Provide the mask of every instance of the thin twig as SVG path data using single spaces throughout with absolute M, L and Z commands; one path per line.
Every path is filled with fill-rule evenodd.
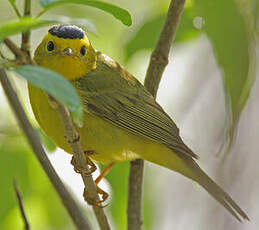
M 22 217 L 22 218 L 24 222 L 24 229 L 26 230 L 30 230 L 30 226 L 27 218 L 26 215 L 23 203 L 22 197 L 21 195 L 15 179 L 14 177 L 13 181 L 13 185 L 15 192 L 18 202 L 19 207 Z
M 67 140 L 70 146 L 74 156 L 76 165 L 80 168 L 80 173 L 83 180 L 85 186 L 85 190 L 87 197 L 91 200 L 95 201 L 98 199 L 98 195 L 96 185 L 91 175 L 83 149 L 80 143 L 80 137 L 74 126 L 69 112 L 67 108 L 62 105 L 52 98 L 50 96 L 50 103 L 57 111 L 63 124 L 64 129 Z M 111 230 L 106 216 L 102 207 L 99 207 L 93 204 L 93 207 L 100 229 L 105 230 Z
M 26 53 L 29 58 L 30 55 L 30 33 L 32 32 L 28 31 L 27 31 L 22 33 L 22 40 L 21 49 Z M 24 10 L 24 14 L 25 18 L 27 16 L 31 16 L 31 0 L 25 0 Z
M 158 41 L 154 50 L 151 56 L 150 61 L 145 80 L 145 86 L 150 93 L 156 98 L 157 92 L 161 78 L 165 68 L 168 63 L 168 57 L 171 45 L 175 36 L 176 31 L 180 17 L 184 7 L 185 0 L 172 0 L 170 4 L 163 28 L 160 34 Z M 128 207 L 128 230 L 140 230 L 142 223 L 142 207 L 141 203 L 142 199 L 142 187 L 143 179 L 141 178 L 136 179 L 136 175 L 143 177 L 144 161 L 139 159 L 139 160 L 131 162 L 129 182 Z M 134 213 L 138 213 L 138 215 L 134 215 Z
M 41 17 L 43 14 L 47 12 L 47 8 L 45 8 L 35 17 L 37 18 Z
M 16 2 L 10 1 L 9 1 L 11 4 L 18 18 L 21 18 L 21 15 L 15 3 Z
M 11 40 L 8 38 L 4 39 L 5 46 L 6 45 L 11 51 L 15 56 L 16 58 L 20 58 L 24 56 L 24 52 Z
M 6 59 L 2 52 L 0 50 L 0 58 L 2 59 Z
M 20 127 L 23 131 L 28 141 L 32 148 L 35 155 L 39 161 L 45 172 L 59 195 L 60 198 L 66 208 L 74 223 L 78 230 L 91 230 L 89 223 L 70 193 L 68 191 L 52 166 L 40 142 L 39 138 L 37 134 L 30 124 L 26 115 L 22 107 L 17 95 L 14 90 L 8 78 L 4 69 L 0 68 L 0 81 L 4 90 L 11 107 L 13 110 Z

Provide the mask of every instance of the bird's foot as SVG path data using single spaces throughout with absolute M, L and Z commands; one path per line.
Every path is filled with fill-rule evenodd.
M 86 202 L 90 205 L 96 206 L 102 208 L 106 207 L 109 204 L 103 205 L 101 204 L 106 201 L 109 195 L 104 191 L 97 186 L 96 185 L 98 195 L 102 196 L 101 197 L 101 199 L 98 198 L 94 199 L 93 199 L 89 197 L 88 196 L 85 188 L 84 191 L 83 195 Z
M 79 166 L 76 162 L 74 156 L 72 156 L 71 164 L 74 166 L 74 171 L 77 173 L 83 174 L 82 173 L 87 176 L 93 175 L 91 174 L 97 169 L 95 165 L 90 159 L 88 156 L 94 154 L 94 151 L 92 150 L 88 151 L 85 151 L 85 154 L 88 167 L 89 167 L 87 171 L 86 169 Z M 89 154 L 90 153 L 92 154 Z
M 68 143 L 70 144 L 75 143 L 80 141 L 80 137 L 78 134 L 75 138 L 74 136 L 74 139 L 70 140 L 67 136 L 64 136 Z

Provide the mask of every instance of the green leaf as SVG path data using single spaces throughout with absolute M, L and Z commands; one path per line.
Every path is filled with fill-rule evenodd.
M 233 130 L 235 125 L 236 125 L 241 112 L 245 104 L 251 89 L 254 75 L 249 74 L 250 57 L 249 56 L 249 39 L 244 19 L 240 13 L 235 0 L 227 0 L 229 1 L 222 0 L 214 1 L 200 0 L 196 0 L 196 8 L 197 14 L 203 18 L 204 22 L 203 28 L 212 44 L 216 59 L 219 65 L 222 69 L 222 71 L 224 82 L 226 98 L 226 103 L 231 112 L 230 114 L 232 122 L 229 132 L 230 138 L 230 144 L 233 137 Z
M 45 11 L 58 5 L 67 4 L 69 3 L 86 5 L 100 9 L 112 15 L 116 18 L 120 20 L 124 25 L 130 26 L 132 23 L 131 17 L 128 11 L 117 6 L 112 4 L 96 0 L 40 0 L 40 4 L 45 8 Z
M 1 206 L 0 213 L 0 229 L 9 230 L 22 229 L 23 223 L 18 206 L 18 202 L 14 192 L 12 180 L 15 176 L 22 196 L 25 211 L 31 227 L 31 229 L 73 229 L 71 220 L 67 212 L 50 182 L 36 158 L 33 154 L 31 149 L 21 132 L 17 135 L 1 135 L 0 148 L 1 157 L 0 164 L 0 188 L 0 202 Z M 7 125 L 9 120 L 5 120 L 5 124 Z
M 55 21 L 50 21 L 37 19 L 35 18 L 27 17 L 19 20 L 14 21 L 5 23 L 0 25 L 0 40 L 12 35 L 14 35 L 22 32 L 41 27 L 50 25 L 58 23 Z
M 126 55 L 126 60 L 129 60 L 132 55 L 140 50 L 145 49 L 153 49 L 155 46 L 163 26 L 166 14 L 162 14 L 144 22 L 137 31 L 135 36 L 129 41 L 127 43 L 125 47 Z M 174 42 L 179 42 L 191 39 L 199 35 L 200 31 L 196 29 L 193 25 L 193 20 L 194 16 L 193 12 L 191 8 L 184 9 L 184 11 L 181 18 Z
M 112 168 L 105 178 L 107 179 L 110 185 L 112 191 L 111 196 L 111 200 L 107 210 L 111 213 L 112 221 L 114 223 L 115 229 L 127 229 L 127 198 L 128 188 L 129 166 L 129 162 L 117 162 Z M 143 225 L 143 229 L 151 229 L 153 225 L 154 221 L 155 211 L 155 206 L 149 201 L 153 199 L 151 196 L 150 189 L 151 186 L 147 186 L 147 184 L 152 184 L 152 179 L 148 174 L 145 178 L 143 205 L 143 216 L 144 220 Z M 100 165 L 102 171 L 105 167 L 102 165 Z
M 57 149 L 57 147 L 53 141 L 39 128 L 38 130 L 37 128 L 38 133 L 42 143 L 43 143 L 44 147 L 48 150 L 48 152 L 52 153 L 53 152 Z
M 15 176 L 20 186 L 24 193 L 28 192 L 29 188 L 29 180 L 22 180 L 22 178 L 28 178 L 29 176 L 27 168 L 29 155 L 30 155 L 28 149 L 25 149 L 23 145 L 24 139 L 20 138 L 16 138 L 12 137 L 13 138 L 5 138 L 0 145 L 0 151 L 1 155 L 0 168 L 1 177 L 0 184 L 1 188 L 0 195 L 1 193 L 0 200 L 1 204 L 0 215 L 0 228 L 4 230 L 4 221 L 9 211 L 17 205 L 17 201 L 14 194 L 12 182 Z
M 44 90 L 53 97 L 68 108 L 70 111 L 74 122 L 80 126 L 83 124 L 83 109 L 81 101 L 75 89 L 72 84 L 59 74 L 51 70 L 36 66 L 28 65 L 23 65 L 25 66 L 20 66 L 13 70 L 20 75 L 28 80 L 31 84 Z
M 12 5 L 15 4 L 16 0 L 8 0 Z
M 115 164 L 109 173 L 106 177 L 106 178 L 109 182 L 111 186 L 112 192 L 112 197 L 111 195 L 112 200 L 109 205 L 108 208 L 113 220 L 113 222 L 115 225 L 116 229 L 126 229 L 127 227 L 127 215 L 126 217 L 127 209 L 127 195 L 126 195 L 128 191 L 128 181 L 129 163 L 127 162 L 122 162 Z

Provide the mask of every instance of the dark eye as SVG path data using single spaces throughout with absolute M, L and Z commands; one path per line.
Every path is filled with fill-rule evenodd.
M 50 40 L 47 46 L 47 50 L 50 51 L 54 50 L 54 43 L 51 41 Z
M 84 46 L 82 46 L 80 51 L 81 55 L 85 56 L 84 55 L 86 54 L 86 47 Z

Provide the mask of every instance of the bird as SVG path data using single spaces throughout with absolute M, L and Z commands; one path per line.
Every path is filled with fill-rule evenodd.
M 76 89 L 84 108 L 84 122 L 81 128 L 76 126 L 82 146 L 90 159 L 98 163 L 111 165 L 117 162 L 134 160 L 140 158 L 154 163 L 179 173 L 199 184 L 231 214 L 239 221 L 249 220 L 247 215 L 232 198 L 201 169 L 197 163 L 198 157 L 182 140 L 179 129 L 173 120 L 163 109 L 148 91 L 136 78 L 117 62 L 94 48 L 91 44 L 85 32 L 79 27 L 72 25 L 57 25 L 50 28 L 36 49 L 34 55 L 34 61 L 36 65 L 50 69 L 64 76 Z M 29 83 L 28 87 L 30 102 L 34 115 L 40 126 L 49 138 L 54 141 L 56 145 L 65 151 L 72 154 L 71 150 L 65 136 L 64 129 L 57 112 L 49 103 L 48 96 L 42 89 L 36 87 Z

